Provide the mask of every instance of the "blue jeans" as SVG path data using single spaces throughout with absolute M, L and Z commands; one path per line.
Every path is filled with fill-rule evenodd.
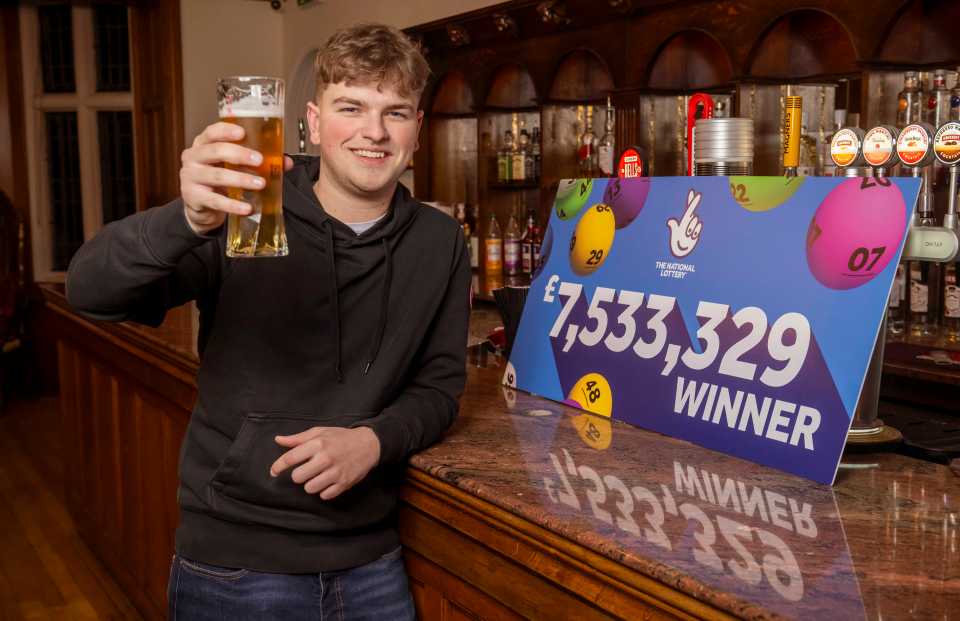
M 415 611 L 399 546 L 396 550 L 368 564 L 347 570 L 307 574 L 277 574 L 219 567 L 175 556 L 172 564 L 168 589 L 169 621 L 229 621 L 278 619 L 289 621 L 414 620 Z

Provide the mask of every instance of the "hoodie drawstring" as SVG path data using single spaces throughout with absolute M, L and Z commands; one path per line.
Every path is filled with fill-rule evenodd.
M 327 220 L 324 227 L 326 231 L 327 245 L 327 253 L 331 287 L 330 293 L 332 318 L 331 318 L 334 331 L 334 339 L 336 351 L 335 364 L 336 382 L 342 383 L 341 359 L 340 318 L 338 288 L 334 252 L 334 244 L 333 233 L 331 224 Z
M 326 233 L 328 265 L 330 278 L 331 322 L 334 332 L 336 381 L 342 384 L 342 371 L 341 364 L 342 354 L 339 297 L 336 269 L 334 245 L 333 228 L 328 220 L 324 226 Z M 388 309 L 392 276 L 392 255 L 389 243 L 387 238 L 383 238 L 382 243 L 385 265 L 385 271 L 381 289 L 381 300 L 379 312 L 379 319 L 369 355 L 362 374 L 367 374 L 375 361 L 380 349 L 388 316 Z
M 382 297 L 380 307 L 380 316 L 371 351 L 364 369 L 363 374 L 366 375 L 377 357 L 381 345 L 387 319 L 391 280 L 392 280 L 392 257 L 390 247 L 387 238 L 382 238 L 382 245 L 384 253 L 385 269 L 384 280 L 382 286 Z

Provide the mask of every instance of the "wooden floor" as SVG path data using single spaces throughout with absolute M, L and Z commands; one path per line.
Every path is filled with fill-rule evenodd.
M 86 545 L 82 542 L 64 505 L 61 473 L 66 465 L 62 463 L 59 438 L 59 407 L 56 397 L 12 402 L 0 417 L 0 621 L 27 619 L 85 620 L 94 619 L 136 620 L 141 618 Z

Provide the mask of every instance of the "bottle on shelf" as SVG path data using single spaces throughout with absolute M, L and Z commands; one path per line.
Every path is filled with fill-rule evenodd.
M 915 337 L 928 338 L 937 336 L 938 329 L 939 309 L 938 289 L 939 281 L 939 264 L 927 261 L 911 261 L 909 265 L 910 289 L 910 325 L 911 335 Z M 917 226 L 937 226 L 932 209 L 932 205 L 922 200 L 918 203 Z
M 956 263 L 951 262 L 944 265 L 944 298 L 943 329 L 944 337 L 948 343 L 960 343 L 960 289 L 957 285 L 957 274 Z
M 950 102 L 950 111 L 949 116 L 950 120 L 960 121 L 960 67 L 958 67 L 956 73 L 956 79 L 953 87 L 951 91 Z
M 497 221 L 495 213 L 491 211 L 485 239 L 484 271 L 489 275 L 501 275 L 503 268 L 503 239 L 499 225 Z
M 523 151 L 524 155 L 523 163 L 524 165 L 524 179 L 529 182 L 533 182 L 537 180 L 535 168 L 535 163 L 533 149 L 533 143 L 534 137 L 528 136 L 526 130 L 521 131 L 521 141 L 525 146 Z
M 517 201 L 515 198 L 514 206 L 509 217 L 507 227 L 504 235 L 503 248 L 503 263 L 504 273 L 509 276 L 514 276 L 520 273 L 521 267 L 521 234 L 516 217 L 516 211 Z
M 584 132 L 579 136 L 577 155 L 579 173 L 581 177 L 588 178 L 595 176 L 596 164 L 596 138 L 593 132 L 593 106 L 586 106 L 586 120 L 584 126 Z
M 529 146 L 529 135 L 526 129 L 521 129 L 519 138 L 512 154 L 512 162 L 511 180 L 521 182 L 528 180 L 526 162 Z
M 503 142 L 498 152 L 497 163 L 497 182 L 502 183 L 506 183 L 512 180 L 512 154 L 515 149 L 513 131 L 507 130 L 504 133 Z
M 946 86 L 947 72 L 943 69 L 938 69 L 934 72 L 932 88 L 927 99 L 926 114 L 925 120 L 933 126 L 935 132 L 949 120 L 950 106 L 950 92 Z M 933 165 L 933 187 L 938 188 L 943 186 L 946 180 L 946 167 L 937 160 Z
M 915 71 L 906 71 L 904 77 L 904 86 L 902 91 L 898 95 L 897 126 L 900 130 L 912 123 L 916 123 L 921 121 L 920 108 L 921 94 L 918 73 Z
M 535 266 L 534 262 L 533 249 L 535 238 L 535 218 L 532 210 L 528 210 L 526 226 L 523 236 L 521 246 L 521 272 L 528 275 L 533 272 Z
M 539 181 L 541 174 L 541 135 L 539 127 L 535 126 L 531 138 L 531 155 L 533 170 L 532 180 Z
M 608 95 L 606 107 L 605 133 L 600 140 L 597 149 L 598 167 L 601 175 L 607 177 L 613 177 L 615 172 L 614 167 L 616 153 L 614 132 L 615 122 L 614 109 L 609 95 Z
M 479 221 L 479 207 L 476 203 L 467 208 L 467 217 L 470 228 L 470 236 L 469 240 L 470 246 L 470 260 L 471 268 L 475 270 L 479 269 L 480 244 L 479 231 L 480 222 Z
M 534 218 L 534 224 L 532 242 L 532 272 L 536 272 L 540 266 L 541 260 L 541 249 L 543 241 L 543 232 Z
M 908 302 L 906 298 L 906 278 L 907 266 L 906 262 L 901 262 L 897 267 L 896 273 L 888 304 L 887 315 L 887 331 L 890 336 L 899 338 L 904 334 L 906 323 L 906 311 Z

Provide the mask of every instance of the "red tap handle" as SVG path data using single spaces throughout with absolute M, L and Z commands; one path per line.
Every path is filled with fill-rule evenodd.
M 687 172 L 688 176 L 694 176 L 694 134 L 695 124 L 698 119 L 707 118 L 713 118 L 714 110 L 714 101 L 710 95 L 703 93 L 696 93 L 688 100 L 686 141 L 687 149 Z

